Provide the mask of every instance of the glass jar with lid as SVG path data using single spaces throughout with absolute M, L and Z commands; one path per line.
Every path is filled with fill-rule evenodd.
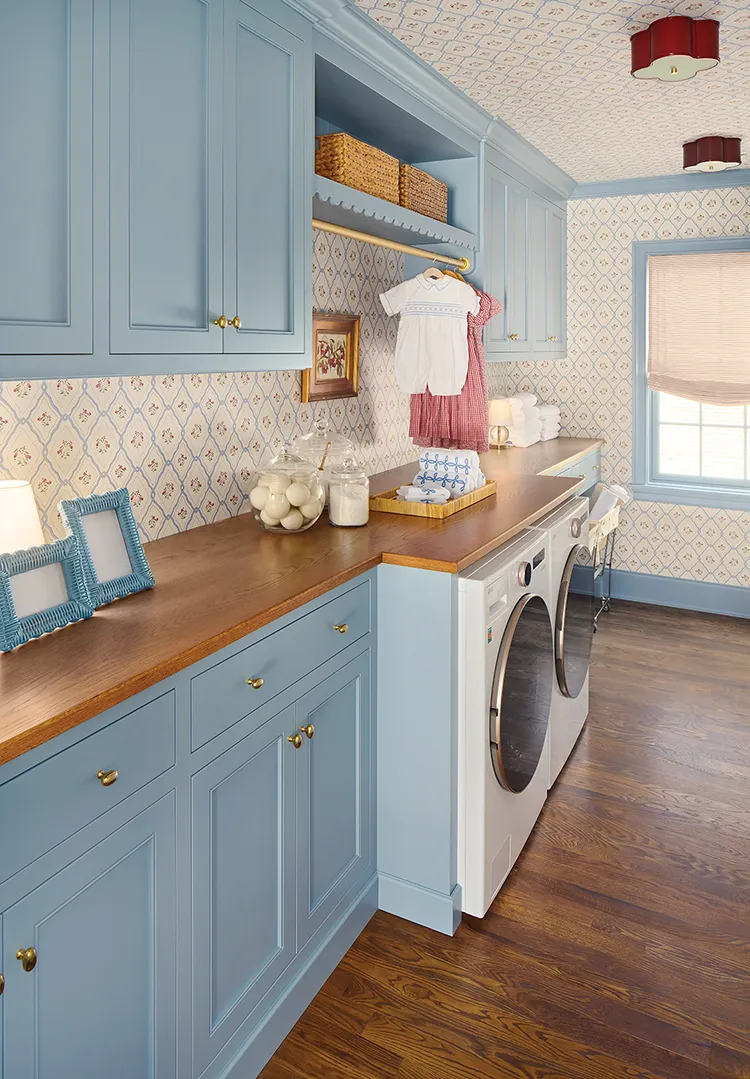
M 324 507 L 324 490 L 316 465 L 293 452 L 286 444 L 279 454 L 263 463 L 253 479 L 253 485 L 249 496 L 255 518 L 269 531 L 278 533 L 301 532 L 312 526 L 319 519 Z
M 347 437 L 330 430 L 327 418 L 322 417 L 315 421 L 312 431 L 295 439 L 292 446 L 293 450 L 317 466 L 327 499 L 328 486 L 332 469 L 343 464 L 345 458 L 355 456 L 355 446 Z
M 331 470 L 329 489 L 329 520 L 332 525 L 343 527 L 357 527 L 367 524 L 369 517 L 369 478 L 353 457 L 347 457 L 340 466 Z

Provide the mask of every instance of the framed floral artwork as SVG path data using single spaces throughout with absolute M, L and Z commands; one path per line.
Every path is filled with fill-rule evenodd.
M 358 390 L 359 343 L 360 316 L 313 313 L 313 358 L 312 367 L 302 371 L 302 399 L 304 403 L 324 400 L 357 396 Z

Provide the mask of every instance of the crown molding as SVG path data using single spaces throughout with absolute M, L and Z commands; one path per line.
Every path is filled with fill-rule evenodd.
M 600 198 L 642 194 L 665 193 L 722 188 L 734 188 L 750 186 L 750 167 L 715 173 L 687 173 L 576 184 L 569 196 L 571 199 Z
M 493 118 L 486 136 L 487 148 L 510 160 L 547 186 L 550 190 L 550 194 L 560 196 L 567 199 L 576 187 L 576 181 L 555 163 L 499 118 Z

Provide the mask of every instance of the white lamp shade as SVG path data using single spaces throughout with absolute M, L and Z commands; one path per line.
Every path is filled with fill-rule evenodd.
M 489 402 L 489 422 L 490 426 L 503 426 L 507 427 L 512 426 L 512 415 L 510 403 L 508 399 L 494 399 Z
M 0 480 L 0 553 L 8 553 L 44 544 L 44 537 L 32 488 L 28 482 L 19 480 Z

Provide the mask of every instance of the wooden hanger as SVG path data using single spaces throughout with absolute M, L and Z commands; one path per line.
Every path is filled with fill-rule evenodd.
M 431 265 L 423 272 L 423 277 L 427 280 L 440 280 L 444 275 L 442 271 L 437 266 Z

